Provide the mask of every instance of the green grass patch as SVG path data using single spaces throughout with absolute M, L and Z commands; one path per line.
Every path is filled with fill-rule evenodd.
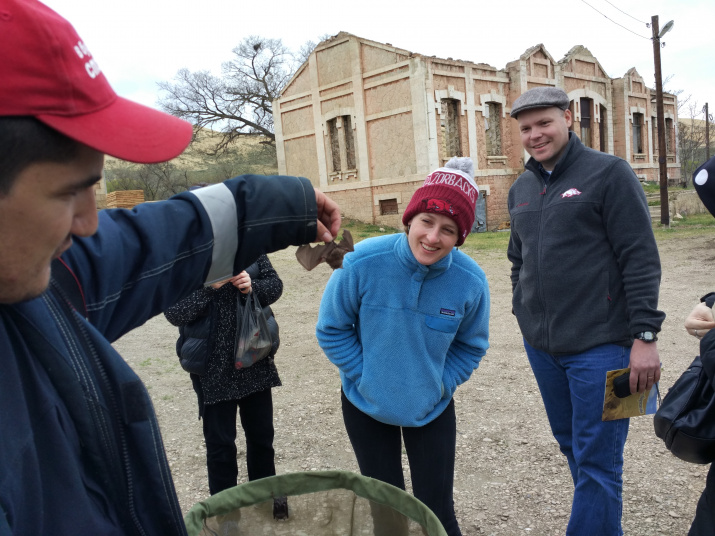
M 688 237 L 706 235 L 715 236 L 715 218 L 709 213 L 695 214 L 687 216 L 682 219 L 671 218 L 669 227 L 664 226 L 658 221 L 653 221 L 653 227 L 656 240 L 666 240 L 681 237 Z
M 460 249 L 469 255 L 479 252 L 500 251 L 506 252 L 509 241 L 510 231 L 488 231 L 481 233 L 472 233 L 468 236 L 463 245 Z
M 657 219 L 653 221 L 653 229 L 657 241 L 676 239 L 680 237 L 689 237 L 703 235 L 711 235 L 715 238 L 715 218 L 708 213 L 687 216 L 682 219 L 671 219 L 670 227 L 662 226 Z M 469 255 L 486 252 L 502 252 L 506 255 L 510 235 L 510 231 L 488 231 L 483 233 L 471 233 L 460 249 Z M 393 228 L 363 223 L 356 220 L 344 220 L 343 228 L 350 230 L 356 242 L 368 238 L 403 231 Z
M 660 192 L 660 185 L 658 182 L 652 181 L 648 181 L 650 182 L 643 182 L 641 183 L 646 194 L 646 195 L 651 194 L 656 194 Z
M 392 234 L 396 232 L 401 232 L 401 229 L 397 229 L 393 227 L 370 224 L 350 219 L 344 219 L 342 223 L 342 228 L 350 230 L 351 233 L 356 241 L 358 241 L 362 238 L 377 236 L 388 234 Z

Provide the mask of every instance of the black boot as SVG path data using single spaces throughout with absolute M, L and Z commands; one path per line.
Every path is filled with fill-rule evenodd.
M 288 505 L 286 496 L 274 498 L 273 503 L 273 517 L 277 520 L 281 520 L 288 519 L 289 513 Z

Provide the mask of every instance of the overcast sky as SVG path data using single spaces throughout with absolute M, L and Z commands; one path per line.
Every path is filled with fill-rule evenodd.
M 587 47 L 613 79 L 622 76 L 634 66 L 649 86 L 655 88 L 653 49 L 649 24 L 653 15 L 658 15 L 661 29 L 672 19 L 675 27 L 662 38 L 661 59 L 663 77 L 673 75 L 665 90 L 683 90 L 681 98 L 690 94 L 700 109 L 708 101 L 711 114 L 715 114 L 715 0 L 547 0 L 539 2 L 520 0 L 490 3 L 477 1 L 429 2 L 394 0 L 358 0 L 354 2 L 329 0 L 249 2 L 238 0 L 46 0 L 47 4 L 71 21 L 118 94 L 154 107 L 159 97 L 157 81 L 171 80 L 179 69 L 208 70 L 220 75 L 221 63 L 231 58 L 231 50 L 248 34 L 281 39 L 288 47 L 297 50 L 304 42 L 343 31 L 418 53 L 485 63 L 501 69 L 533 45 L 542 43 L 557 62 L 576 44 Z

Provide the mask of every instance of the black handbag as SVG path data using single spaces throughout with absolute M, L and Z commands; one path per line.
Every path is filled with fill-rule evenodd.
M 715 461 L 715 391 L 712 386 L 715 375 L 715 352 L 705 353 L 705 360 L 698 356 L 668 391 L 654 417 L 654 426 L 656 435 L 663 440 L 673 455 L 687 462 L 705 464 Z
M 267 324 L 269 332 L 271 336 L 272 344 L 272 348 L 269 356 L 274 357 L 280 345 L 279 328 L 278 324 L 276 320 L 273 312 L 270 306 L 265 306 L 262 308 L 266 318 Z
M 179 328 L 179 337 L 176 344 L 176 351 L 179 358 L 181 367 L 187 372 L 201 376 L 205 375 L 207 368 L 208 360 L 213 350 L 212 336 L 211 332 L 212 326 L 212 314 L 210 310 L 208 313 L 199 317 L 195 320 L 188 324 Z

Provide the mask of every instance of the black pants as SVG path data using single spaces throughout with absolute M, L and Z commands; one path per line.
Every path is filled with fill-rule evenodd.
M 453 488 L 456 444 L 456 417 L 453 399 L 441 415 L 423 427 L 402 427 L 381 423 L 356 408 L 342 393 L 342 409 L 345 426 L 362 474 L 391 484 L 404 490 L 405 484 L 401 460 L 402 439 L 408 458 L 414 495 L 435 513 L 449 536 L 461 536 L 454 509 Z
M 275 475 L 273 440 L 274 436 L 272 397 L 270 388 L 239 399 L 204 406 L 203 429 L 206 444 L 209 487 L 211 495 L 237 485 L 238 470 L 236 441 L 237 429 L 237 409 L 246 440 L 246 458 L 248 479 L 253 480 Z
M 697 505 L 695 518 L 689 532 L 689 536 L 715 536 L 715 463 L 712 463 L 706 481 L 706 487 L 701 496 Z

